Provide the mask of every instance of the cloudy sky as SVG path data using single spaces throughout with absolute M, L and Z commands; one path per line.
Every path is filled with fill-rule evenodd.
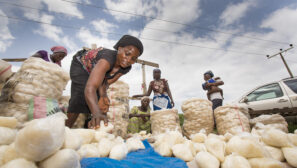
M 297 47 L 297 2 L 290 0 L 248 0 L 242 1 L 232 0 L 90 0 L 0 0 L 0 58 L 25 58 L 42 49 L 50 52 L 51 45 L 63 45 L 68 49 L 69 55 L 63 60 L 62 65 L 65 70 L 69 71 L 72 55 L 84 46 L 89 46 L 93 43 L 110 49 L 122 35 L 129 34 L 139 37 L 144 45 L 144 52 L 141 59 L 158 63 L 162 72 L 162 77 L 168 80 L 177 107 L 180 111 L 181 102 L 192 97 L 206 98 L 206 92 L 202 90 L 203 74 L 206 70 L 211 70 L 224 81 L 225 85 L 221 87 L 224 91 L 225 103 L 235 101 L 248 91 L 259 85 L 285 78 L 289 76 L 280 58 L 267 59 L 265 55 L 279 52 L 280 48 L 287 49 L 291 43 Z M 131 72 L 121 79 L 130 84 L 130 95 L 141 93 L 142 74 L 140 65 L 135 64 Z M 293 73 L 297 75 L 297 49 L 295 48 L 284 54 Z M 147 85 L 152 79 L 153 67 L 146 67 Z M 13 69 L 17 70 L 21 63 L 14 63 Z M 65 94 L 69 94 L 70 85 L 68 85 Z M 140 104 L 136 101 L 132 101 L 131 105 Z

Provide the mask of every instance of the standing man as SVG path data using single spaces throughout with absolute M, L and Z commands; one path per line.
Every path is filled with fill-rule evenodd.
M 208 71 L 204 73 L 204 78 L 205 82 L 202 86 L 204 90 L 207 90 L 207 95 L 208 99 L 212 102 L 213 106 L 212 107 L 214 111 L 217 107 L 222 106 L 223 102 L 223 94 L 222 96 L 223 91 L 218 86 L 222 85 L 225 83 L 218 77 L 214 79 L 213 80 L 214 74 L 211 72 L 213 71 Z

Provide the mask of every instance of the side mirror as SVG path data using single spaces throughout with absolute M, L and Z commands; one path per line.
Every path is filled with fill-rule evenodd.
M 248 98 L 246 97 L 245 96 L 242 100 L 243 103 L 247 103 L 248 102 Z

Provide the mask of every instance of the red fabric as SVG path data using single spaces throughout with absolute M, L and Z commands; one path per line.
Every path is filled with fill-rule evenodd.
M 66 54 L 67 56 L 67 49 L 62 46 L 55 46 L 51 48 L 51 51 L 54 53 L 58 52 L 62 52 Z

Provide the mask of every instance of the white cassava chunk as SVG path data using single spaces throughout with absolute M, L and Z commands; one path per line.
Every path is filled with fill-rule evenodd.
M 224 136 L 225 138 L 226 143 L 227 142 L 234 136 L 230 133 L 228 131 Z
M 288 134 L 289 139 L 291 143 L 295 146 L 297 146 L 297 134 L 290 134 L 292 133 Z
M 14 143 L 12 143 L 12 144 L 8 146 L 4 152 L 3 157 L 2 159 L 3 163 L 4 164 L 11 161 L 11 160 L 15 160 L 16 159 L 21 158 L 21 155 L 16 151 Z
M 198 143 L 203 143 L 207 137 L 206 134 L 202 133 L 198 132 L 200 133 L 192 134 L 190 137 L 190 138 L 193 142 Z
M 5 151 L 7 150 L 9 146 L 7 145 L 3 145 L 1 146 L 0 147 L 0 168 L 4 163 L 4 159 Z
M 202 143 L 196 143 L 192 144 L 194 145 L 195 152 L 198 153 L 204 151 L 202 152 L 207 152 L 207 150 L 204 144 Z
M 16 130 L 10 128 L 4 127 L 0 127 L 0 145 L 7 145 L 11 144 L 14 140 L 16 136 L 16 132 L 17 134 Z
M 107 137 L 108 135 L 109 134 L 103 131 L 96 131 L 94 135 L 94 140 L 93 138 L 94 141 L 99 143 L 101 140 L 102 139 Z
M 281 149 L 270 146 L 264 146 L 264 147 L 270 154 L 273 159 L 280 161 L 284 161 L 284 156 Z
M 78 133 L 76 133 L 76 132 L 72 130 L 67 127 L 65 127 L 65 138 L 64 143 L 62 148 L 65 149 L 72 149 L 77 150 L 81 147 L 82 143 L 82 140 Z
M 224 156 L 225 154 L 225 149 L 226 145 L 225 142 L 217 138 L 207 138 L 205 142 L 205 146 L 206 146 L 208 152 L 215 156 L 220 162 L 223 162 L 225 158 Z
M 4 165 L 0 168 L 37 168 L 37 167 L 34 162 L 28 161 L 26 159 L 20 158 L 18 159 L 16 159 L 9 162 Z
M 294 132 L 294 134 L 297 134 L 297 128 Z
M 14 129 L 18 124 L 18 120 L 14 117 L 1 117 L 0 115 L 0 127 L 6 127 Z
M 233 136 L 235 137 L 231 138 L 227 144 L 226 149 L 227 154 L 235 153 L 240 155 L 246 158 L 252 158 L 261 157 L 265 157 L 265 154 L 264 149 L 259 142 L 258 142 L 252 138 L 248 137 L 249 138 L 238 137 L 240 136 Z
M 159 153 L 160 155 L 164 156 L 168 156 L 168 157 L 172 156 L 172 152 L 171 147 L 176 144 L 184 143 L 185 141 L 185 140 L 180 132 L 176 131 L 171 131 L 163 134 L 159 134 L 159 135 L 154 138 L 156 138 L 156 142 L 154 143 L 154 147 L 155 151 Z
M 136 151 L 140 149 L 145 149 L 145 147 L 140 139 L 135 137 L 134 137 L 127 139 L 126 143 L 128 148 L 128 150 L 129 152 Z
M 15 148 L 21 155 L 29 160 L 35 161 L 39 161 L 43 160 L 52 154 L 56 152 L 62 147 L 65 137 L 65 120 L 66 116 L 62 113 L 57 113 L 46 118 L 33 120 L 30 122 L 22 129 L 18 133 L 15 142 Z
M 101 157 L 107 157 L 109 154 L 114 144 L 114 142 L 106 138 L 102 138 L 98 145 L 98 147 L 99 153 Z
M 41 162 L 40 161 L 39 167 L 42 168 L 80 168 L 80 158 L 78 154 L 72 149 L 64 149 L 57 152 L 53 155 Z
M 207 152 L 199 152 L 195 157 L 196 162 L 199 168 L 219 168 L 220 164 L 219 160 L 214 156 Z
M 284 156 L 288 163 L 292 166 L 297 167 L 297 147 L 292 147 L 294 148 L 282 148 L 282 153 L 283 151 Z
M 114 146 L 111 150 L 109 157 L 113 159 L 120 160 L 125 158 L 128 153 L 128 149 L 125 143 L 121 143 L 123 144 L 118 144 Z
M 278 161 L 271 158 L 251 158 L 253 159 L 249 159 L 249 162 L 252 168 L 282 168 L 282 163 Z
M 194 158 L 192 154 L 191 149 L 185 144 L 177 144 L 173 146 L 172 149 L 174 156 L 183 160 L 187 162 L 190 161 L 192 161 Z
M 188 162 L 187 163 L 188 168 L 199 168 L 194 158 L 192 161 Z
M 287 134 L 282 131 L 281 131 L 277 129 L 267 129 L 267 130 L 263 132 L 262 137 L 263 142 L 268 145 L 276 147 L 292 147 L 292 144 L 289 139 Z
M 100 131 L 108 133 L 112 133 L 112 131 L 114 128 L 114 126 L 110 123 L 109 122 L 107 126 L 104 125 L 104 121 L 101 121 L 100 123 L 100 127 L 95 131 Z
M 286 162 L 282 162 L 282 168 L 295 168 L 293 167 Z
M 78 151 L 77 152 L 80 156 L 81 160 L 82 158 L 95 157 L 101 157 L 99 151 L 98 147 L 97 149 L 97 144 L 93 143 L 94 144 L 86 144 L 82 145 Z
M 91 129 L 71 129 L 78 134 L 82 139 L 82 144 L 90 144 L 93 140 L 95 134 L 95 130 Z
M 157 152 L 162 156 L 171 157 L 172 155 L 172 150 L 170 145 L 166 143 L 163 143 L 159 145 L 155 148 L 156 153 Z
M 251 168 L 251 167 L 248 160 L 245 158 L 241 156 L 237 155 L 231 155 L 227 156 L 222 164 L 221 168 Z

